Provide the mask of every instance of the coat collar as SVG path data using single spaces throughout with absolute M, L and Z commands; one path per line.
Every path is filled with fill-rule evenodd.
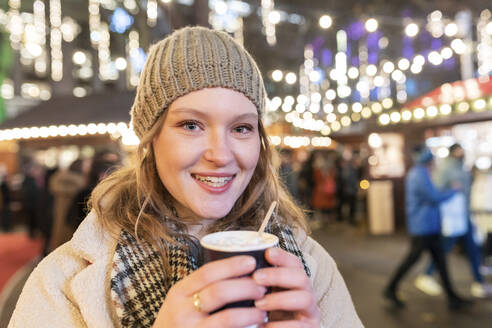
M 105 229 L 100 221 L 94 211 L 91 211 L 78 228 L 70 242 L 73 250 L 79 259 L 85 263 L 85 268 L 77 273 L 70 281 L 70 289 L 73 297 L 81 312 L 88 327 L 119 327 L 119 322 L 114 320 L 115 316 L 110 299 L 110 275 L 112 260 L 117 241 L 113 234 Z

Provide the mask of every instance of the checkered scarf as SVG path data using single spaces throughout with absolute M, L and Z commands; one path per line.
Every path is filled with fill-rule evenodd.
M 113 259 L 110 277 L 110 292 L 116 315 L 122 327 L 151 327 L 166 296 L 168 290 L 177 282 L 198 268 L 200 264 L 201 254 L 195 255 L 191 251 L 179 246 L 172 245 L 169 249 L 168 257 L 170 269 L 170 275 L 166 277 L 163 270 L 163 263 L 158 251 L 148 243 L 140 243 L 126 231 L 121 231 Z M 295 255 L 302 260 L 306 273 L 310 276 L 310 271 L 305 262 L 303 255 L 296 242 L 292 231 L 288 226 L 276 222 L 270 224 L 265 230 L 279 237 L 279 247 Z M 189 244 L 186 240 L 178 240 L 179 242 Z M 193 245 L 189 245 L 191 250 Z

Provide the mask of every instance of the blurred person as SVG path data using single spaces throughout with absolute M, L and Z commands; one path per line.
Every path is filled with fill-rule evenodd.
M 77 159 L 66 169 L 62 169 L 53 174 L 53 175 L 49 181 L 49 189 L 54 198 L 53 205 L 53 221 L 51 235 L 51 240 L 49 246 L 49 251 L 52 251 L 70 239 L 74 230 L 67 225 L 67 215 L 76 195 L 86 184 L 86 178 L 83 174 L 82 169 L 83 160 Z
M 99 183 L 92 194 L 91 202 L 93 209 L 78 229 L 71 241 L 58 248 L 40 263 L 26 283 L 11 320 L 10 327 L 187 327 L 244 327 L 264 324 L 268 313 L 272 314 L 268 326 L 362 328 L 344 281 L 333 260 L 323 248 L 306 234 L 304 216 L 280 182 L 273 163 L 273 151 L 261 120 L 265 107 L 266 93 L 260 71 L 249 53 L 226 33 L 201 27 L 186 27 L 175 32 L 152 47 L 141 75 L 136 97 L 131 110 L 132 125 L 140 140 L 134 164 L 119 169 Z M 255 271 L 255 258 L 248 256 L 236 256 L 200 266 L 198 239 L 209 232 L 229 230 L 257 230 L 273 200 L 278 201 L 277 212 L 269 223 L 269 230 L 280 238 L 279 246 L 266 251 L 265 258 L 273 266 Z M 256 300 L 253 307 L 220 309 L 226 304 L 243 300 Z M 264 295 L 270 287 L 277 287 L 271 293 Z
M 120 163 L 119 157 L 116 153 L 109 151 L 103 151 L 98 153 L 93 157 L 86 182 L 81 185 L 77 193 L 72 198 L 66 217 L 66 223 L 69 225 L 68 234 L 72 235 L 86 216 L 88 213 L 88 208 L 87 203 L 93 190 L 97 185 L 101 181 L 109 175 Z M 81 164 L 80 170 L 82 170 L 82 162 Z
M 467 228 L 464 235 L 450 237 L 442 236 L 442 247 L 445 254 L 449 253 L 458 242 L 462 245 L 466 253 L 474 279 L 470 289 L 472 295 L 479 298 L 483 298 L 492 295 L 492 285 L 486 284 L 480 270 L 481 257 L 480 250 L 474 239 L 474 231 L 475 227 L 471 221 L 470 201 L 471 185 L 471 176 L 464 168 L 464 149 L 458 144 L 453 144 L 449 149 L 449 155 L 436 170 L 435 177 L 436 186 L 441 189 L 450 189 L 456 186 L 461 186 L 461 192 L 464 194 L 466 202 L 466 216 Z M 417 288 L 430 295 L 438 295 L 442 292 L 441 287 L 438 283 L 432 276 L 435 272 L 436 267 L 435 263 L 431 259 L 424 274 L 416 278 L 415 284 Z
M 39 208 L 41 196 L 41 192 L 44 182 L 44 174 L 42 166 L 33 160 L 29 160 L 23 167 L 23 179 L 21 185 L 21 197 L 22 207 L 27 219 L 29 237 L 34 238 L 39 229 Z
M 313 228 L 320 228 L 327 216 L 332 214 L 336 206 L 336 201 L 335 197 L 336 189 L 334 162 L 329 155 L 320 151 L 315 153 L 313 165 L 313 174 L 314 186 L 311 201 L 311 206 L 314 211 L 314 217 Z
M 301 202 L 306 209 L 312 209 L 311 202 L 313 193 L 314 183 L 314 161 L 316 154 L 317 150 L 312 150 L 309 154 L 308 158 L 302 163 L 301 168 L 298 179 L 298 188 Z M 313 212 L 307 212 L 311 215 Z
M 298 172 L 294 171 L 293 163 L 294 159 L 292 150 L 288 149 L 283 149 L 280 151 L 280 155 L 281 163 L 279 169 L 279 176 L 286 186 L 288 190 L 294 199 L 298 200 L 299 195 L 298 194 Z
M 348 207 L 348 216 L 347 220 L 350 224 L 355 225 L 356 223 L 356 214 L 357 196 L 360 178 L 358 169 L 355 165 L 354 158 L 348 160 L 342 159 L 341 164 L 339 171 L 340 176 L 338 180 L 341 186 L 339 194 L 340 199 L 338 200 L 337 209 L 338 221 L 344 221 L 344 207 Z
M 10 231 L 11 227 L 11 215 L 10 211 L 11 197 L 11 192 L 8 183 L 8 177 L 6 172 L 3 172 L 0 176 L 0 215 L 0 227 L 6 232 Z
M 441 226 L 440 221 L 439 204 L 453 196 L 457 192 L 456 188 L 445 191 L 438 191 L 431 180 L 431 172 L 434 156 L 426 146 L 416 146 L 414 150 L 414 165 L 407 174 L 405 182 L 406 193 L 405 195 L 406 215 L 408 231 L 411 237 L 411 246 L 408 254 L 403 260 L 394 274 L 384 291 L 384 297 L 398 307 L 405 307 L 404 303 L 397 295 L 399 283 L 409 271 L 417 262 L 424 251 L 428 251 L 436 264 L 445 290 L 448 298 L 448 305 L 451 310 L 456 310 L 468 306 L 470 302 L 458 296 L 451 284 L 447 268 L 446 259 L 440 241 Z
M 43 239 L 44 244 L 43 245 L 42 256 L 46 256 L 50 251 L 50 246 L 52 233 L 53 221 L 53 209 L 54 197 L 49 187 L 49 182 L 54 173 L 58 172 L 58 167 L 51 168 L 44 168 L 43 181 L 42 186 L 40 187 L 38 203 L 37 208 L 37 220 L 38 228 L 40 232 Z

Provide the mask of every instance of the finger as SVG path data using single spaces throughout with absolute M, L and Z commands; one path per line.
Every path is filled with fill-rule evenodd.
M 296 256 L 286 251 L 276 247 L 267 249 L 265 256 L 267 260 L 270 264 L 275 266 L 296 267 L 303 268 L 303 265 L 300 259 Z
M 260 269 L 254 272 L 253 278 L 257 284 L 265 286 L 274 286 L 283 288 L 288 289 L 302 289 L 310 291 L 312 288 L 311 282 L 309 278 L 306 274 L 304 270 L 300 268 L 282 267 L 273 267 L 269 268 Z
M 219 281 L 208 286 L 200 291 L 199 295 L 203 311 L 209 313 L 222 307 L 227 304 L 239 301 L 248 300 L 257 300 L 263 298 L 266 292 L 266 287 L 257 285 L 252 278 L 243 278 L 239 279 L 234 279 Z
M 185 295 L 189 296 L 201 290 L 210 284 L 222 280 L 247 275 L 255 269 L 256 263 L 255 259 L 250 256 L 235 256 L 227 259 L 210 262 L 204 265 L 194 272 L 178 282 L 180 288 Z
M 268 294 L 262 299 L 255 301 L 255 307 L 267 311 L 272 311 L 276 310 L 285 311 L 296 311 L 309 316 L 317 314 L 317 307 L 312 293 L 304 290 L 291 290 L 289 291 L 277 292 L 270 294 Z
M 207 317 L 201 321 L 199 327 L 208 328 L 225 327 L 223 328 L 247 327 L 252 325 L 264 323 L 267 315 L 267 313 L 258 309 L 254 308 L 235 308 L 231 309 L 227 309 L 214 314 Z

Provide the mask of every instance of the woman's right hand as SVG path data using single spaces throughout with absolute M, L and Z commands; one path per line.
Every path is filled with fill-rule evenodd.
M 208 313 L 212 312 L 229 303 L 245 300 L 257 300 L 263 298 L 266 291 L 265 287 L 259 285 L 250 277 L 244 277 L 252 272 L 256 267 L 255 259 L 250 256 L 237 256 L 226 259 L 212 262 L 206 264 L 177 283 L 169 290 L 156 319 L 153 328 L 182 327 L 190 328 L 195 327 L 205 328 L 220 327 L 246 327 L 251 325 L 264 323 L 267 313 L 254 307 L 246 308 L 234 308 L 226 309 L 210 315 Z M 201 311 L 194 305 L 195 295 L 198 295 Z

